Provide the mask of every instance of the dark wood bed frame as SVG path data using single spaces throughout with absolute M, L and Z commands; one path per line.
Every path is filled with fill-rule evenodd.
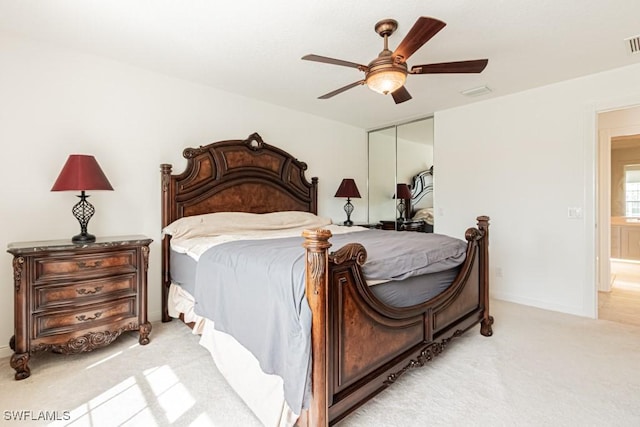
M 366 283 L 361 268 L 367 259 L 366 249 L 358 243 L 349 244 L 333 252 L 329 252 L 331 232 L 324 230 L 308 230 L 303 233 L 306 256 L 306 295 L 312 311 L 312 400 L 310 408 L 302 412 L 298 425 L 323 426 L 334 424 L 395 381 L 409 369 L 423 365 L 441 352 L 450 340 L 480 322 L 482 335 L 491 336 L 493 319 L 489 314 L 488 263 L 488 217 L 479 216 L 477 228 L 467 228 L 465 235 L 467 242 L 466 259 L 457 277 L 448 289 L 431 300 L 411 307 L 397 308 L 384 304 L 373 295 Z M 309 182 L 305 177 L 306 165 L 282 150 L 263 142 L 256 132 L 244 140 L 221 141 L 197 148 L 186 148 L 182 154 L 188 161 L 184 173 L 172 176 L 172 165 L 161 164 L 162 227 L 182 217 L 221 211 L 234 211 L 258 213 L 293 210 L 317 213 L 317 177 Z M 162 297 L 163 321 L 171 320 L 166 309 L 170 282 L 170 241 L 168 237 L 162 241 Z

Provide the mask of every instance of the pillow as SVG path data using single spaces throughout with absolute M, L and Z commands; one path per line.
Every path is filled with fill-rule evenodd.
M 413 217 L 414 220 L 423 220 L 427 222 L 428 223 L 433 223 L 433 208 L 426 208 L 422 209 L 419 209 L 415 214 Z
M 165 227 L 162 231 L 162 236 L 167 235 L 180 239 L 217 236 L 227 234 L 243 234 L 268 230 L 283 230 L 297 228 L 316 228 L 332 224 L 331 219 L 318 216 L 311 213 L 299 211 L 285 211 L 261 214 L 241 212 L 221 212 L 184 217 L 177 220 Z

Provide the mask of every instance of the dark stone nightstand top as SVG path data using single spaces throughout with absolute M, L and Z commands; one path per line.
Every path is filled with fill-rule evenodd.
M 133 245 L 149 245 L 153 240 L 143 235 L 132 235 L 128 236 L 113 236 L 97 237 L 95 242 L 87 243 L 73 243 L 70 238 L 57 240 L 33 241 L 8 243 L 7 252 L 15 255 L 29 253 L 44 251 L 62 251 L 80 248 L 99 248 L 120 246 Z

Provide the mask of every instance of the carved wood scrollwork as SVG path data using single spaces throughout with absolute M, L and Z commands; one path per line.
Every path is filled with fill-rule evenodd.
M 205 147 L 201 146 L 197 148 L 185 148 L 183 151 L 183 157 L 186 159 L 191 159 L 196 157 L 207 150 Z
M 20 286 L 22 278 L 22 274 L 24 265 L 24 257 L 19 256 L 21 257 L 15 257 L 13 260 L 14 277 L 14 281 L 15 291 L 18 292 L 20 291 Z
M 99 260 L 97 260 L 92 263 L 89 263 L 84 261 L 80 261 L 76 262 L 76 264 L 80 270 L 81 269 L 98 268 L 102 266 L 103 262 L 104 261 Z
M 170 180 L 171 176 L 172 169 L 172 165 L 168 164 L 161 164 L 160 169 L 161 167 L 161 177 L 162 193 L 166 193 L 169 189 Z
M 93 332 L 74 338 L 63 344 L 41 344 L 31 348 L 31 352 L 46 350 L 57 353 L 68 354 L 73 354 L 87 351 L 91 351 L 97 348 L 104 347 L 112 342 L 125 331 L 136 330 L 138 329 L 138 325 L 134 323 L 131 323 L 126 326 L 115 331 Z
M 344 246 L 338 250 L 329 254 L 329 261 L 335 264 L 341 264 L 351 260 L 355 260 L 358 265 L 364 265 L 366 261 L 367 257 L 367 253 L 365 248 L 361 244 L 355 243 L 351 243 Z
M 261 137 L 258 133 L 252 133 L 247 139 L 243 141 L 247 146 L 250 150 L 257 151 L 263 148 L 264 143 Z
M 494 320 L 493 316 L 487 316 L 487 320 L 483 319 L 481 322 L 481 335 L 486 336 L 488 337 L 493 335 L 492 326 L 494 322 Z
M 479 240 L 484 236 L 484 232 L 476 228 L 468 228 L 465 233 L 465 239 L 470 242 L 473 241 L 477 241 Z
M 28 362 L 30 357 L 28 353 L 14 353 L 10 360 L 10 366 L 16 371 L 15 378 L 17 380 L 21 380 L 30 377 L 30 369 L 28 366 Z
M 310 266 L 310 270 L 309 272 L 312 279 L 317 282 L 321 278 L 325 271 L 324 254 L 316 252 L 307 252 L 307 261 Z M 318 294 L 317 285 L 314 288 L 314 294 Z
M 144 265 L 144 270 L 147 271 L 148 271 L 149 261 L 149 248 L 148 246 L 144 246 L 141 248 L 143 257 Z
M 310 282 L 313 286 L 313 294 L 319 295 L 319 287 L 323 286 L 322 279 L 326 272 L 327 249 L 332 245 L 327 241 L 331 236 L 331 231 L 320 229 L 315 230 L 305 230 L 302 234 L 305 239 L 303 246 L 306 250 L 307 257 L 306 261 L 307 267 L 307 287 Z M 310 292 L 309 287 L 306 292 Z
M 308 252 L 307 259 L 311 268 L 310 274 L 312 279 L 316 280 L 320 279 L 324 273 L 324 265 L 323 254 L 316 252 Z
M 390 374 L 384 382 L 386 386 L 393 384 L 398 378 L 411 369 L 424 366 L 428 362 L 432 360 L 441 353 L 446 347 L 451 339 L 462 335 L 463 331 L 458 330 L 449 338 L 445 339 L 440 342 L 435 342 L 431 343 L 421 350 L 416 359 L 411 359 L 408 364 L 398 371 Z
M 487 236 L 490 217 L 486 216 L 477 217 L 478 224 L 478 228 L 471 228 L 467 229 L 465 233 L 465 237 L 467 241 L 477 241 Z
M 147 323 L 140 324 L 139 329 L 139 342 L 141 345 L 145 345 L 149 343 L 150 342 L 149 335 L 152 329 L 152 327 L 151 323 L 147 322 Z
M 76 293 L 79 295 L 88 295 L 95 294 L 99 292 L 103 289 L 103 286 L 97 286 L 92 290 L 84 288 L 78 289 L 77 288 Z
M 84 315 L 75 316 L 77 320 L 83 322 L 95 320 L 101 317 L 103 313 L 101 312 L 95 312 L 94 316 L 86 317 L 88 316 Z

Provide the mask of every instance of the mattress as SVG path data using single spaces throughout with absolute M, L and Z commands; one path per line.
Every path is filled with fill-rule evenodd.
M 416 276 L 401 280 L 378 283 L 370 287 L 375 296 L 386 304 L 396 307 L 405 307 L 427 301 L 441 293 L 453 282 L 459 271 L 459 266 L 443 271 Z M 172 250 L 170 258 L 171 278 L 172 283 L 180 286 L 192 296 L 195 292 L 195 279 L 197 262 L 190 256 L 184 253 L 180 253 Z
M 180 286 L 184 289 L 191 295 L 195 295 L 195 282 L 197 261 L 185 253 L 178 252 L 172 249 L 170 256 L 170 262 L 171 282 Z

